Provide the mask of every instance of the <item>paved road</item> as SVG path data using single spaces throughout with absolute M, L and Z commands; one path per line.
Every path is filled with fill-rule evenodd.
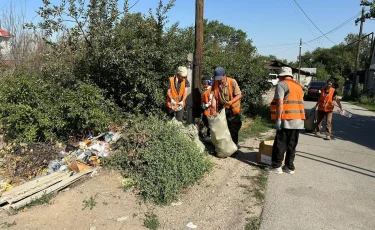
M 271 173 L 267 190 L 266 201 L 262 216 L 261 229 L 265 230 L 292 229 L 301 230 L 314 229 L 370 229 L 375 230 L 375 113 L 347 103 L 343 103 L 343 107 L 354 114 L 350 119 L 335 113 L 333 119 L 333 137 L 331 141 L 318 138 L 306 133 L 301 133 L 295 162 L 296 170 L 294 175 L 285 174 L 277 175 Z M 306 101 L 306 108 L 311 108 L 315 103 Z

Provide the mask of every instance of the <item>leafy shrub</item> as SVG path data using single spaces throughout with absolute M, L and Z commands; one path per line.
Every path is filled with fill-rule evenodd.
M 106 163 L 108 167 L 122 170 L 126 177 L 133 177 L 136 181 L 136 185 L 145 199 L 153 200 L 157 203 L 169 203 L 174 199 L 181 189 L 201 178 L 211 168 L 211 164 L 204 153 L 200 153 L 194 142 L 179 132 L 176 126 L 154 117 L 148 118 L 136 118 L 128 119 L 129 121 L 124 138 L 118 142 L 120 151 L 112 156 Z
M 359 103 L 362 104 L 368 105 L 373 104 L 375 104 L 375 96 L 373 96 L 364 94 L 360 96 L 359 99 Z
M 0 116 L 4 131 L 8 138 L 26 142 L 44 141 L 59 138 L 64 139 L 72 135 L 102 132 L 118 113 L 116 113 L 116 107 L 104 99 L 100 89 L 90 84 L 82 83 L 75 85 L 70 88 L 60 88 L 58 84 L 52 84 L 33 76 L 21 75 L 6 79 L 0 87 Z

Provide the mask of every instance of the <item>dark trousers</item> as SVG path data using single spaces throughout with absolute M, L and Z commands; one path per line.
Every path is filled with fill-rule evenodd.
M 286 152 L 285 160 L 285 164 L 289 169 L 293 170 L 295 169 L 294 164 L 295 155 L 296 151 L 296 147 L 298 143 L 299 135 L 299 130 L 297 129 L 281 129 L 276 132 L 276 134 L 273 146 L 272 155 L 272 166 L 273 168 L 277 168 L 282 166 L 282 162 L 284 158 L 284 153 Z
M 233 114 L 232 110 L 228 109 L 226 109 L 226 116 L 228 127 L 233 141 L 237 146 L 239 139 L 239 132 L 242 126 L 242 121 L 240 113 L 239 113 L 235 115 Z
M 204 114 L 203 113 L 202 120 L 203 123 L 207 129 L 207 136 L 210 136 L 210 130 L 207 116 Z
M 169 115 L 170 119 L 173 119 L 175 117 L 177 121 L 178 121 L 182 122 L 183 120 L 183 113 L 184 109 L 181 110 L 176 112 L 170 109 L 169 110 Z

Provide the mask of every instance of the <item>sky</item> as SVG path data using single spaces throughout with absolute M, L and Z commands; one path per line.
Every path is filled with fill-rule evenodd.
M 330 47 L 343 41 L 348 33 L 353 33 L 358 34 L 359 30 L 359 25 L 355 26 L 354 19 L 335 31 L 327 35 L 328 39 L 323 36 L 321 32 L 326 33 L 337 27 L 360 12 L 361 11 L 360 0 L 204 0 L 204 18 L 210 20 L 217 20 L 225 24 L 244 31 L 247 33 L 248 38 L 252 40 L 259 53 L 263 55 L 274 55 L 278 58 L 290 61 L 296 61 L 299 53 L 299 42 L 301 37 L 304 44 L 302 46 L 302 53 L 313 50 L 318 47 Z M 179 22 L 181 27 L 186 27 L 195 24 L 195 0 L 176 0 L 175 6 L 170 11 L 168 15 L 170 23 Z M 16 6 L 18 11 L 24 9 L 27 19 L 36 21 L 38 20 L 36 12 L 42 4 L 42 0 L 4 0 L 0 0 L 0 7 L 4 8 L 12 1 Z M 130 0 L 131 12 L 141 12 L 147 14 L 150 8 L 155 9 L 160 0 Z M 363 32 L 366 34 L 375 31 L 375 20 L 367 20 L 364 24 Z M 311 23 L 298 7 L 296 1 L 316 26 Z M 55 4 L 60 3 L 62 0 L 49 0 Z M 119 0 L 120 7 L 122 8 L 123 0 Z M 320 36 L 321 38 L 311 42 L 308 42 Z

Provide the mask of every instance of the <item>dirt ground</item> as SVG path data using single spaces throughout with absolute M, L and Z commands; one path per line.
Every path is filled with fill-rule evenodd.
M 178 201 L 174 202 L 180 205 L 158 206 L 144 202 L 139 198 L 134 190 L 122 191 L 120 180 L 120 175 L 115 172 L 101 170 L 97 176 L 88 178 L 71 187 L 60 192 L 51 200 L 50 204 L 35 206 L 24 212 L 9 216 L 5 211 L 0 211 L 0 223 L 11 223 L 15 221 L 16 225 L 9 227 L 9 229 L 88 229 L 92 230 L 111 229 L 148 229 L 142 225 L 147 212 L 153 212 L 160 222 L 160 229 L 190 229 L 186 226 L 190 221 L 200 229 L 245 229 L 246 218 L 260 215 L 262 208 L 252 194 L 251 190 L 254 186 L 250 177 L 257 175 L 260 169 L 251 162 L 256 162 L 257 150 L 255 150 L 259 142 L 256 140 L 250 139 L 241 144 L 240 153 L 236 158 L 219 159 L 209 155 L 215 166 L 213 171 L 197 184 L 183 191 Z M 84 200 L 88 201 L 92 197 L 96 204 L 92 209 L 84 207 Z M 122 217 L 127 217 L 125 221 L 116 221 Z

